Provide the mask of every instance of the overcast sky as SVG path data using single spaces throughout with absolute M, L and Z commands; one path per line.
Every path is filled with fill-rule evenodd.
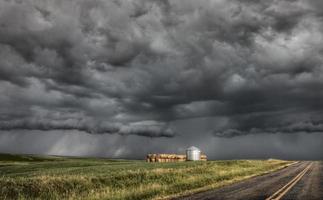
M 106 0 L 0 0 L 0 152 L 96 156 L 120 158 L 143 158 L 147 153 L 162 152 L 184 153 L 185 148 L 191 145 L 199 146 L 211 159 L 256 158 L 323 159 L 323 1 L 319 0 L 125 0 L 118 1 Z

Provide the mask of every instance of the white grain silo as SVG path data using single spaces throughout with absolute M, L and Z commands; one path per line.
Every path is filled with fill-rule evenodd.
M 200 149 L 199 149 L 196 147 L 192 146 L 186 149 L 186 160 L 189 161 L 196 161 L 200 160 L 201 156 L 201 152 Z

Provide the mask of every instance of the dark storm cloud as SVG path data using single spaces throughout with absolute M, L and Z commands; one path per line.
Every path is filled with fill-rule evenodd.
M 199 133 L 195 133 L 195 137 L 212 132 L 215 136 L 230 137 L 264 133 L 292 133 L 296 132 L 313 133 L 321 132 L 323 104 L 323 95 L 321 91 L 323 86 L 322 53 L 323 36 L 322 5 L 317 1 L 295 0 L 265 0 L 261 1 L 217 0 L 185 1 L 171 0 L 167 1 L 151 0 L 126 1 L 86 0 L 22 1 L 9 0 L 0 2 L 0 119 L 1 129 L 14 132 L 18 129 L 47 131 L 54 130 L 79 130 L 85 132 L 102 132 L 153 137 L 171 137 L 175 135 L 176 127 L 169 128 L 168 124 L 177 120 L 204 119 L 209 124 L 208 118 L 218 117 L 224 120 Z M 77 124 L 68 122 L 83 120 L 87 122 Z M 101 123 L 114 126 L 102 127 Z M 181 132 L 177 135 L 185 137 L 185 133 Z
M 38 130 L 42 131 L 59 130 L 66 131 L 71 130 L 75 130 L 85 132 L 91 134 L 109 134 L 130 135 L 134 135 L 148 137 L 174 137 L 176 132 L 169 127 L 164 123 L 160 123 L 153 121 L 131 123 L 127 125 L 121 124 L 114 124 L 98 122 L 78 121 L 74 120 L 54 121 L 55 120 L 47 121 L 43 121 L 39 120 L 35 121 L 29 121 L 27 120 L 23 121 L 22 120 L 18 121 L 0 122 L 0 130 L 6 131 L 17 130 Z
M 297 124 L 292 124 L 287 126 L 279 127 L 267 128 L 263 129 L 259 128 L 253 128 L 246 131 L 234 129 L 226 129 L 223 131 L 214 131 L 213 134 L 217 137 L 231 138 L 232 137 L 241 136 L 249 134 L 268 134 L 289 133 L 319 133 L 323 132 L 323 124 L 313 124 L 313 122 L 301 122 Z

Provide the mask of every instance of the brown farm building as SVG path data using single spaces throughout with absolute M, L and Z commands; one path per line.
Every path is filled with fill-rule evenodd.
M 186 155 L 170 154 L 148 154 L 146 158 L 146 161 L 149 162 L 182 162 L 187 161 L 187 157 Z M 200 156 L 200 160 L 203 161 L 207 161 L 207 156 L 203 154 Z

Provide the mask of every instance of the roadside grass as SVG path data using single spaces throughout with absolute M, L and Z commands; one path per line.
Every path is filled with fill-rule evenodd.
M 266 173 L 286 166 L 293 163 L 289 161 L 273 160 L 240 160 L 197 162 L 163 163 L 147 163 L 143 161 L 119 160 L 84 158 L 48 157 L 34 156 L 0 155 L 0 199 L 99 199 L 116 200 L 126 199 L 133 200 L 156 199 L 163 199 L 205 190 L 215 188 L 245 179 L 249 177 Z

